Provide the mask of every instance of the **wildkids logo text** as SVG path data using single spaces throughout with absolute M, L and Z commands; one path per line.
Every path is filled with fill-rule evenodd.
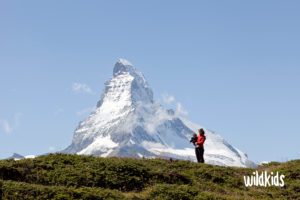
M 257 171 L 256 171 L 252 173 L 254 174 L 249 176 L 244 176 L 244 183 L 246 187 L 259 186 L 264 187 L 268 187 L 273 186 L 282 187 L 285 185 L 284 181 L 285 175 L 279 175 L 278 171 L 275 175 L 273 172 L 270 173 L 266 171 L 264 171 L 260 173 Z

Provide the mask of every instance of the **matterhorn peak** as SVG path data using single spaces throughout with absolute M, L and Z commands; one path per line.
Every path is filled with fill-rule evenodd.
M 148 84 L 143 74 L 138 70 L 126 59 L 120 58 L 116 63 L 113 70 L 113 78 L 106 82 L 106 87 L 104 96 L 114 96 L 114 99 L 117 99 L 118 102 L 131 102 L 135 104 L 139 102 L 148 103 L 153 103 L 153 93 Z M 99 102 L 102 103 L 102 100 Z M 123 99 L 123 101 L 119 100 Z M 118 98 L 123 97 L 125 98 Z
M 121 58 L 119 58 L 114 67 L 113 74 L 115 76 L 126 73 L 132 73 L 137 71 L 134 67 L 128 60 Z
M 143 158 L 141 157 L 155 158 L 153 157 L 184 159 L 189 160 L 195 160 L 194 149 L 189 141 L 193 131 L 199 129 L 200 127 L 174 114 L 174 111 L 168 110 L 153 100 L 153 93 L 142 73 L 135 68 L 130 62 L 125 59 L 119 59 L 116 63 L 113 70 L 113 77 L 108 80 L 105 84 L 105 88 L 94 112 L 92 112 L 88 118 L 81 122 L 75 131 L 71 145 L 62 152 L 90 155 L 95 155 L 103 157 L 114 156 Z M 207 163 L 219 165 L 247 167 L 252 165 L 251 161 L 240 151 L 229 144 L 218 135 L 206 130 L 207 141 L 206 144 L 207 153 L 205 154 Z

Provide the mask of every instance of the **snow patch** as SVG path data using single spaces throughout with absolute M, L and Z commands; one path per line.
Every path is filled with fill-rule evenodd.
M 93 154 L 96 148 L 99 152 L 99 150 L 103 150 L 103 152 L 105 152 L 109 150 L 118 146 L 118 144 L 112 141 L 110 135 L 109 135 L 105 137 L 99 137 L 92 143 L 86 148 L 82 150 L 79 152 L 77 153 L 81 155 L 82 154 L 86 155 Z

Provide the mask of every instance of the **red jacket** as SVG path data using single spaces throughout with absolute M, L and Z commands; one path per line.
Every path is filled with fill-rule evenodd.
M 206 136 L 204 135 L 199 134 L 197 138 L 197 140 L 196 144 L 201 147 L 203 147 L 203 145 L 206 139 Z

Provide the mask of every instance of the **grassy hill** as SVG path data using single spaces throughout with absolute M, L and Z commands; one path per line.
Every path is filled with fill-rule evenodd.
M 250 169 L 214 166 L 203 164 L 199 164 L 187 161 L 172 161 L 160 159 L 141 159 L 119 158 L 98 158 L 90 156 L 86 156 L 55 154 L 45 156 L 41 156 L 34 159 L 26 159 L 18 161 L 10 160 L 0 160 L 0 198 L 5 199 L 98 199 L 132 199 L 136 200 L 141 199 L 173 199 L 196 199 L 194 200 L 206 199 L 300 199 L 300 160 L 291 161 L 284 163 L 272 163 L 259 167 L 258 171 L 268 170 L 269 171 L 278 171 L 286 176 L 285 181 L 285 186 L 281 188 L 277 187 L 244 187 L 243 175 L 251 175 L 254 170 Z

